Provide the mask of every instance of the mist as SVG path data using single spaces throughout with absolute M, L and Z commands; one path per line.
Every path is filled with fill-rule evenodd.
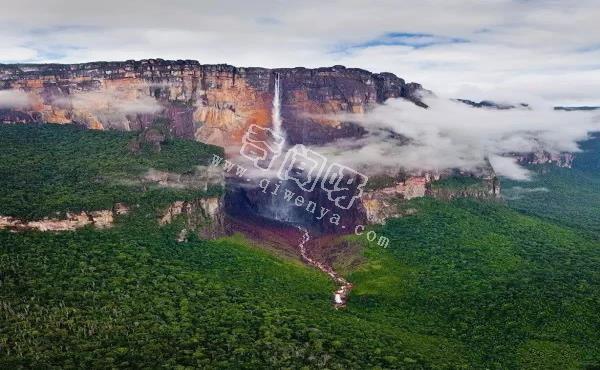
M 357 140 L 340 140 L 324 147 L 314 148 L 330 159 L 367 173 L 402 170 L 410 172 L 427 171 L 441 172 L 452 169 L 476 172 L 491 165 L 498 175 L 519 180 L 528 179 L 528 171 L 517 164 L 514 154 L 544 151 L 551 153 L 579 152 L 578 141 L 585 140 L 591 132 L 600 131 L 600 119 L 592 112 L 570 112 L 554 111 L 551 106 L 539 105 L 505 110 L 475 108 L 453 100 L 426 95 L 423 100 L 430 108 L 423 109 L 404 99 L 392 99 L 363 115 L 346 114 L 335 116 L 340 120 L 354 122 L 366 128 L 369 134 Z
M 0 90 L 0 109 L 13 108 L 23 108 L 28 107 L 31 103 L 30 98 L 26 92 L 18 90 Z
M 551 190 L 545 187 L 525 188 L 519 186 L 515 186 L 503 189 L 503 193 L 502 198 L 509 200 L 516 200 L 521 199 L 526 196 L 533 193 L 547 193 Z
M 149 85 L 145 84 L 123 87 L 109 87 L 100 90 L 86 91 L 78 91 L 67 97 L 55 99 L 55 103 L 62 106 L 71 106 L 76 115 L 80 112 L 85 115 L 90 113 L 108 127 L 129 130 L 128 124 L 129 120 L 127 116 L 139 114 L 151 114 L 160 112 L 163 108 L 156 99 L 148 95 Z

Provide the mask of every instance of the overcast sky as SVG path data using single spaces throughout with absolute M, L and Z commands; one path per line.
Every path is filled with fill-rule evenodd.
M 569 1 L 505 0 L 468 1 L 363 1 L 351 0 L 329 1 L 286 1 L 112 0 L 92 1 L 72 0 L 0 0 L 0 62 L 59 62 L 63 63 L 151 58 L 176 59 L 195 59 L 203 63 L 225 63 L 242 66 L 286 67 L 301 66 L 313 67 L 337 64 L 368 69 L 377 72 L 390 71 L 409 81 L 415 81 L 443 96 L 530 102 L 540 99 L 552 104 L 579 105 L 600 105 L 600 5 L 598 0 Z

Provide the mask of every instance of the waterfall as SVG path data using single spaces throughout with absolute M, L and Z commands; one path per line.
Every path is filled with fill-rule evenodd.
M 280 137 L 284 139 L 284 147 L 285 145 L 285 133 L 282 127 L 281 108 L 281 94 L 280 77 L 279 73 L 275 73 L 274 92 L 272 104 L 272 129 L 276 140 Z M 294 207 L 281 197 L 273 196 L 269 202 L 268 209 L 271 217 L 278 221 L 289 222 L 294 218 L 292 212 Z M 281 181 L 281 194 L 288 188 L 293 185 L 287 181 Z
M 280 82 L 280 78 L 279 74 L 276 74 L 274 88 L 274 93 L 272 105 L 272 124 L 274 133 L 279 136 L 284 137 L 284 133 L 282 128 L 281 109 L 281 101 Z

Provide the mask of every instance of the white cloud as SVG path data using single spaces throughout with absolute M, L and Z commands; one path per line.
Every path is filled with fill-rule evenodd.
M 504 176 L 516 180 L 528 180 L 530 175 L 528 171 L 524 168 L 518 165 L 516 159 L 514 158 L 498 156 L 499 155 L 493 155 L 489 157 L 489 161 L 491 165 L 494 169 L 495 173 L 500 176 Z
M 85 120 L 89 114 L 90 114 L 109 127 L 125 129 L 128 129 L 128 116 L 139 114 L 150 114 L 159 112 L 164 109 L 157 100 L 147 94 L 149 87 L 145 84 L 140 84 L 124 87 L 126 88 L 110 87 L 101 90 L 87 91 L 77 91 L 66 97 L 56 98 L 54 102 L 60 106 L 65 106 L 70 107 L 74 110 L 75 114 L 82 114 L 81 119 Z
M 477 110 L 441 99 L 431 101 L 432 108 L 426 111 L 401 101 L 391 101 L 360 120 L 371 132 L 367 138 L 334 149 L 342 161 L 349 150 L 367 163 L 380 163 L 393 167 L 440 169 L 455 167 L 469 169 L 481 166 L 488 157 L 498 170 L 514 177 L 524 177 L 524 171 L 502 156 L 506 151 L 525 151 L 542 148 L 553 151 L 576 150 L 576 142 L 599 125 L 588 114 L 552 112 L 552 105 L 600 105 L 600 8 L 595 0 L 568 2 L 553 0 L 436 1 L 426 0 L 399 5 L 395 0 L 371 2 L 358 0 L 252 1 L 233 0 L 216 2 L 149 0 L 85 2 L 73 0 L 23 0 L 3 3 L 0 21 L 0 62 L 79 62 L 151 58 L 178 59 L 196 59 L 203 63 L 226 63 L 243 66 L 286 67 L 302 66 L 311 67 L 339 64 L 380 72 L 389 71 L 409 81 L 416 81 L 443 97 L 530 103 L 535 109 L 528 111 L 495 111 Z M 85 93 L 74 98 L 71 104 L 90 110 L 110 121 L 121 122 L 127 114 L 155 111 L 159 106 L 141 96 L 132 105 L 122 106 L 118 91 L 99 94 Z M 391 132 L 412 138 L 410 145 L 401 146 L 389 136 Z M 5 96 L 11 105 L 25 103 L 24 98 Z M 400 40 L 390 34 L 403 34 Z
M 4 47 L 0 46 L 0 54 L 3 62 L 20 62 L 35 59 L 38 55 L 37 51 L 29 48 L 16 46 L 10 47 Z
M 0 108 L 24 108 L 30 105 L 31 101 L 27 93 L 19 90 L 0 90 Z
M 529 194 L 538 193 L 546 193 L 550 191 L 548 188 L 542 187 L 528 188 L 524 188 L 520 186 L 515 186 L 503 189 L 502 194 L 502 198 L 509 200 L 515 200 L 520 199 Z
M 3 4 L 0 16 L 0 61 L 80 62 L 161 57 L 167 59 L 196 59 L 203 63 L 227 63 L 243 66 L 283 67 L 304 66 L 310 67 L 339 64 L 395 73 L 408 80 L 420 82 L 429 89 L 456 97 L 469 88 L 474 94 L 465 98 L 486 99 L 499 92 L 533 95 L 558 104 L 600 104 L 600 34 L 597 21 L 600 17 L 600 8 L 595 0 L 568 2 L 553 0 L 522 1 L 518 0 L 501 0 L 474 2 L 469 0 L 447 1 L 426 0 L 399 5 L 397 1 L 389 0 L 371 2 L 359 0 L 307 1 L 238 1 L 203 2 L 152 0 L 85 2 L 73 0 L 23 0 Z M 391 33 L 427 34 L 434 45 L 417 48 L 400 45 L 377 45 Z M 447 41 L 464 38 L 470 42 L 458 44 Z M 424 39 L 416 37 L 413 43 L 421 47 Z
M 591 131 L 600 131 L 600 120 L 589 112 L 569 112 L 555 111 L 550 107 L 534 106 L 530 109 L 501 110 L 474 108 L 462 103 L 430 96 L 423 99 L 431 107 L 424 109 L 402 99 L 391 99 L 365 115 L 343 115 L 337 119 L 354 121 L 366 128 L 370 133 L 358 140 L 343 140 L 318 149 L 330 159 L 369 173 L 369 168 L 416 171 L 424 170 L 441 171 L 457 168 L 468 171 L 477 171 L 490 163 L 499 174 L 516 179 L 527 178 L 527 171 L 518 165 L 508 154 L 542 151 L 553 153 L 578 150 L 577 142 L 586 138 Z

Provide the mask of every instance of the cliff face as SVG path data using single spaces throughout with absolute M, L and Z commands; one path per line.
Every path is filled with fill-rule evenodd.
M 162 214 L 159 221 L 160 225 L 172 224 L 178 216 L 182 215 L 185 227 L 181 229 L 177 240 L 181 242 L 186 240 L 190 232 L 195 233 L 203 238 L 212 239 L 224 235 L 224 224 L 223 201 L 222 197 L 208 197 L 195 199 L 191 201 L 176 201 L 169 206 Z
M 404 200 L 409 200 L 415 198 L 424 197 L 427 193 L 429 184 L 431 181 L 439 179 L 438 175 L 427 174 L 420 176 L 411 176 L 390 186 L 365 192 L 361 198 L 362 204 L 365 209 L 368 222 L 373 223 L 380 224 L 384 223 L 389 218 L 402 216 L 404 212 L 394 203 Z
M 397 181 L 392 185 L 366 191 L 361 198 L 361 204 L 365 210 L 367 219 L 369 223 L 381 224 L 390 218 L 411 214 L 415 210 L 410 208 L 406 209 L 398 206 L 402 201 L 428 196 L 445 200 L 458 198 L 495 199 L 500 196 L 500 183 L 494 172 L 490 168 L 487 172 L 481 173 L 476 177 L 464 173 L 456 175 L 451 172 L 443 173 L 426 173 L 416 176 L 409 176 L 403 180 Z
M 283 125 L 291 143 L 320 143 L 343 137 L 360 134 L 360 129 L 352 124 L 332 119 L 328 114 L 344 112 L 360 113 L 389 98 L 405 98 L 422 106 L 417 95 L 421 85 L 409 83 L 389 73 L 374 74 L 364 70 L 346 68 L 342 66 L 315 69 L 295 68 L 284 69 L 240 68 L 227 65 L 202 65 L 196 61 L 167 61 L 156 59 L 152 60 L 117 62 L 102 62 L 68 65 L 0 65 L 0 89 L 20 94 L 27 101 L 17 106 L 0 105 L 0 122 L 23 122 L 78 123 L 94 129 L 107 129 L 136 130 L 148 127 L 158 118 L 165 118 L 171 133 L 177 137 L 194 138 L 209 143 L 224 146 L 239 143 L 248 125 L 270 126 L 275 77 L 279 74 L 282 94 L 281 98 Z
M 295 225 L 300 225 L 317 234 L 329 234 L 344 233 L 353 230 L 355 226 L 367 222 L 366 215 L 361 199 L 359 199 L 348 209 L 337 207 L 334 202 L 329 199 L 327 193 L 317 188 L 315 191 L 304 191 L 293 182 L 274 181 L 271 185 L 263 189 L 259 186 L 247 184 L 234 179 L 230 179 L 225 197 L 225 205 L 226 213 L 241 218 L 251 215 Z
M 250 124 L 271 127 L 275 80 L 279 78 L 282 122 L 289 144 L 320 144 L 344 137 L 357 137 L 365 130 L 352 123 L 342 121 L 336 113 L 361 114 L 390 98 L 404 98 L 426 108 L 419 98 L 422 89 L 419 84 L 407 82 L 390 73 L 372 73 L 364 70 L 337 66 L 316 69 L 296 68 L 271 69 L 259 68 L 240 68 L 227 65 L 203 65 L 196 61 L 167 61 L 155 59 L 151 60 L 116 62 L 103 62 L 68 65 L 0 65 L 0 91 L 17 94 L 26 101 L 19 105 L 7 106 L 0 103 L 0 122 L 47 122 L 63 124 L 77 123 L 93 129 L 141 130 L 150 128 L 160 122 L 172 136 L 193 139 L 225 147 L 237 147 Z M 254 214 L 258 216 L 304 225 L 317 232 L 333 233 L 351 229 L 354 225 L 369 222 L 381 222 L 394 215 L 396 207 L 390 206 L 395 199 L 406 199 L 439 194 L 430 190 L 431 176 L 419 175 L 397 182 L 391 187 L 365 193 L 350 210 L 341 210 L 334 206 L 323 192 L 305 192 L 291 185 L 281 186 L 303 199 L 302 206 L 272 196 L 257 188 L 230 182 L 224 204 L 215 207 L 197 202 L 177 202 L 166 211 L 160 223 L 167 224 L 178 214 L 186 215 L 185 235 L 190 230 L 211 238 L 222 233 L 222 226 L 221 212 L 225 208 L 231 213 Z M 193 179 L 175 178 L 172 174 L 155 172 L 147 174 L 147 180 L 165 186 L 181 186 L 206 187 Z M 160 131 L 144 130 L 146 136 Z M 340 220 L 332 218 L 334 212 Z M 153 141 L 159 143 L 162 136 Z
M 544 151 L 537 151 L 537 152 L 517 154 L 515 156 L 520 164 L 553 164 L 559 167 L 567 168 L 571 168 L 575 157 L 574 153 L 565 152 L 561 153 L 551 153 Z

